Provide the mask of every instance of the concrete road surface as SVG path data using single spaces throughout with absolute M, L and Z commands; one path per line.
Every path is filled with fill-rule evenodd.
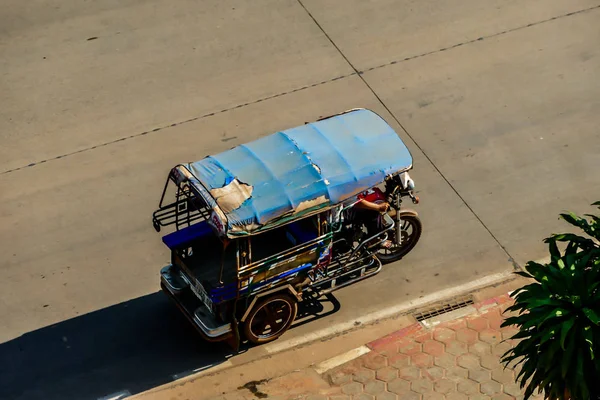
M 287 342 L 390 306 L 493 273 L 502 272 L 546 254 L 541 240 L 550 233 L 567 227 L 555 217 L 565 209 L 587 213 L 590 203 L 600 199 L 600 52 L 600 0 L 461 1 L 341 1 L 286 0 L 178 2 L 129 0 L 94 2 L 56 2 L 8 0 L 0 16 L 0 266 L 0 399 L 97 398 L 121 391 L 135 393 L 229 358 L 227 348 L 199 342 L 191 327 L 159 291 L 158 270 L 169 258 L 149 219 L 157 204 L 169 168 L 262 136 L 353 107 L 369 107 L 382 115 L 406 142 L 414 157 L 414 177 L 422 203 L 417 207 L 425 226 L 423 238 L 412 254 L 368 280 L 335 293 L 334 297 L 304 310 L 321 317 L 292 329 L 281 340 Z M 229 359 L 234 363 L 267 354 L 266 345 Z

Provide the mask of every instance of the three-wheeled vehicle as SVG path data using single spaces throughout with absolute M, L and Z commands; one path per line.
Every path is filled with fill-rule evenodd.
M 296 316 L 299 303 L 307 292 L 322 295 L 377 274 L 384 264 L 400 259 L 415 247 L 423 228 L 416 212 L 401 207 L 402 197 L 410 197 L 415 205 L 419 199 L 413 194 L 414 184 L 408 173 L 412 166 L 412 155 L 394 130 L 377 114 L 367 109 L 355 109 L 274 134 L 195 162 L 177 165 L 169 173 L 158 209 L 153 213 L 153 225 L 157 232 L 164 226 L 174 226 L 174 231 L 161 239 L 171 252 L 171 262 L 161 270 L 161 287 L 174 301 L 207 341 L 231 340 L 236 348 L 244 338 L 255 344 L 269 342 L 278 338 L 289 328 Z M 376 232 L 365 233 L 364 224 L 354 221 L 352 209 L 359 197 L 374 203 L 389 202 L 389 211 L 375 215 L 380 224 Z

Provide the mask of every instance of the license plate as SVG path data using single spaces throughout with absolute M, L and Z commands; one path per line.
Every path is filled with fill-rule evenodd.
M 198 284 L 197 285 L 193 284 L 190 284 L 190 287 L 193 292 L 202 302 L 208 309 L 208 310 L 212 312 L 212 309 L 213 305 L 212 301 L 202 286 Z

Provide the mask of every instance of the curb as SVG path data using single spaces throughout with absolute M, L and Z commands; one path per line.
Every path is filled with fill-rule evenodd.
M 351 350 L 338 356 L 331 358 L 316 365 L 314 368 L 317 373 L 321 374 L 338 367 L 346 363 L 362 356 L 372 351 L 378 352 L 379 350 L 384 349 L 391 343 L 395 342 L 399 339 L 416 333 L 425 330 L 431 330 L 437 325 L 443 322 L 447 322 L 475 315 L 480 315 L 485 313 L 491 309 L 511 301 L 511 296 L 512 290 L 504 294 L 492 297 L 465 307 L 468 312 L 456 313 L 458 311 L 462 311 L 462 309 L 449 312 L 443 315 L 431 318 L 415 323 L 376 340 L 369 342 L 364 345 Z
M 265 348 L 266 356 L 236 365 L 224 365 L 178 375 L 175 380 L 133 395 L 131 398 L 142 399 L 162 399 L 168 391 L 183 387 L 204 387 L 215 384 L 220 387 L 219 394 L 233 390 L 223 383 L 228 373 L 237 374 L 250 365 L 269 359 L 285 357 L 287 353 L 309 349 L 313 345 L 326 342 L 335 338 L 353 334 L 361 329 L 403 318 L 409 319 L 407 328 L 394 332 L 393 335 L 408 334 L 408 329 L 424 329 L 422 323 L 414 323 L 415 319 L 412 314 L 419 309 L 469 295 L 474 300 L 484 298 L 471 306 L 478 310 L 494 302 L 497 297 L 505 296 L 506 292 L 522 285 L 521 278 L 515 275 L 513 269 L 503 272 L 486 276 L 467 283 L 446 289 L 421 298 L 393 306 L 365 316 L 357 321 L 352 321 L 328 328 L 322 332 L 314 332 L 304 337 L 273 343 L 277 348 Z M 358 347 L 344 349 L 342 353 L 317 363 L 289 366 L 283 366 L 277 373 L 267 376 L 263 373 L 247 374 L 245 379 L 259 380 L 264 379 L 270 380 L 305 368 L 321 375 L 343 364 L 373 351 L 373 347 L 377 342 L 389 337 L 389 334 L 372 341 L 366 340 Z M 436 319 L 432 318 L 428 323 L 436 325 Z M 238 376 L 233 380 L 239 380 Z
M 385 346 L 391 342 L 393 342 L 400 338 L 404 337 L 423 330 L 430 330 L 440 323 L 447 322 L 476 315 L 480 315 L 495 307 L 496 307 L 511 301 L 510 294 L 513 292 L 508 292 L 508 293 L 490 298 L 474 304 L 468 308 L 474 311 L 451 318 L 445 318 L 445 316 L 440 316 L 421 321 L 381 338 L 366 344 L 371 350 L 376 350 Z M 452 312 L 445 314 L 447 315 L 452 313 Z
M 464 284 L 439 291 L 423 297 L 382 309 L 376 312 L 365 315 L 360 318 L 335 325 L 319 331 L 315 331 L 301 337 L 280 341 L 276 341 L 270 344 L 265 345 L 265 351 L 271 355 L 295 347 L 306 345 L 318 340 L 325 340 L 331 337 L 353 330 L 358 326 L 370 325 L 379 321 L 411 313 L 415 310 L 425 306 L 472 293 L 482 290 L 486 288 L 511 282 L 519 278 L 514 273 L 515 271 L 511 269 L 504 272 L 488 275 Z

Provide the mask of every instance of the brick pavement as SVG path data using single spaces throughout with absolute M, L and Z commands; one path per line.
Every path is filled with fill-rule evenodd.
M 514 344 L 509 339 L 516 331 L 514 327 L 500 328 L 503 318 L 503 311 L 513 302 L 507 294 L 475 305 L 477 312 L 464 318 L 442 323 L 429 330 L 418 323 L 368 344 L 371 352 L 322 375 L 320 382 L 315 379 L 315 370 L 300 372 L 257 385 L 252 391 L 244 390 L 222 396 L 220 400 L 250 399 L 255 398 L 323 400 L 377 400 L 482 399 L 506 400 L 523 398 L 521 390 L 515 382 L 515 369 L 505 368 L 500 363 L 500 356 Z
M 371 352 L 327 374 L 332 386 L 340 388 L 342 394 L 362 399 L 468 399 L 522 399 L 522 393 L 515 381 L 515 371 L 500 364 L 500 356 L 514 345 L 509 339 L 516 331 L 514 327 L 500 328 L 503 318 L 502 312 L 513 302 L 507 294 L 476 305 L 477 313 L 457 320 L 442 323 L 429 330 L 418 324 L 413 325 L 369 344 Z

